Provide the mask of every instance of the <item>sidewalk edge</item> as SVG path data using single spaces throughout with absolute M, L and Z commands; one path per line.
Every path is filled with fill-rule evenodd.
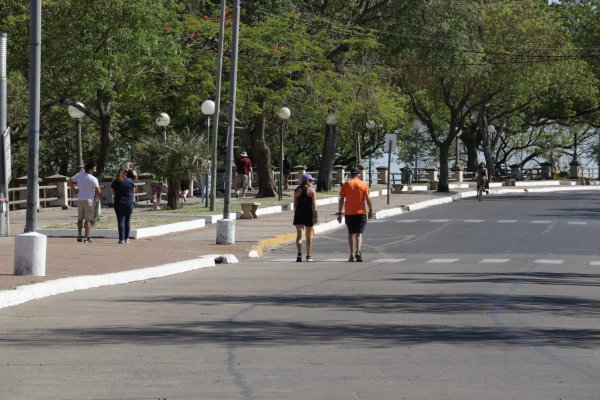
M 234 256 L 228 255 L 208 255 L 193 259 L 151 267 L 98 275 L 88 275 L 63 278 L 27 285 L 18 286 L 15 290 L 0 291 L 0 309 L 22 304 L 30 301 L 60 294 L 104 286 L 116 285 L 158 278 L 209 267 L 215 267 L 217 261 L 231 263 L 238 262 Z

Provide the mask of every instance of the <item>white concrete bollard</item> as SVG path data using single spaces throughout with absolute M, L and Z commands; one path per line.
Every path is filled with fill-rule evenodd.
M 15 237 L 14 268 L 14 275 L 30 275 L 45 276 L 47 238 L 46 236 L 36 232 L 29 232 L 31 233 L 20 234 Z
M 235 244 L 235 220 L 231 219 L 222 219 L 217 221 L 217 233 L 216 244 Z

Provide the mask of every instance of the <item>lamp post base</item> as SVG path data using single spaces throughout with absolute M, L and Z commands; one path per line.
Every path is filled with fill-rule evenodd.
M 235 244 L 235 220 L 229 219 L 222 219 L 217 221 L 217 230 L 216 244 Z

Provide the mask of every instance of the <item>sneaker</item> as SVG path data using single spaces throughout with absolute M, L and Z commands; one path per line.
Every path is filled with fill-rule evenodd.
M 83 240 L 82 236 L 80 235 L 78 235 L 77 238 L 77 242 L 82 242 Z
M 123 240 L 119 240 L 118 243 L 119 244 L 124 244 L 124 241 Z
M 311 256 L 306 256 L 306 262 L 313 262 L 313 260 Z
M 355 260 L 354 256 L 351 255 L 348 260 L 348 262 L 355 262 Z
M 302 262 L 302 254 L 300 253 L 298 253 L 296 260 L 296 262 Z
M 128 238 L 127 240 L 126 238 L 124 241 L 124 244 L 128 244 L 129 242 Z
M 362 256 L 360 252 L 357 252 L 355 255 L 356 262 L 362 262 L 363 260 L 362 261 Z
M 84 238 L 83 241 L 83 243 L 92 243 L 91 239 L 89 238 Z

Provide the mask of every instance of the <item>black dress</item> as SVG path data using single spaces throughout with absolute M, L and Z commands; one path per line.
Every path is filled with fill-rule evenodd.
M 302 192 L 298 197 L 293 220 L 293 225 L 302 225 L 310 227 L 314 226 L 314 221 L 312 205 L 312 199 L 307 193 L 307 187 L 305 186 L 301 188 Z

